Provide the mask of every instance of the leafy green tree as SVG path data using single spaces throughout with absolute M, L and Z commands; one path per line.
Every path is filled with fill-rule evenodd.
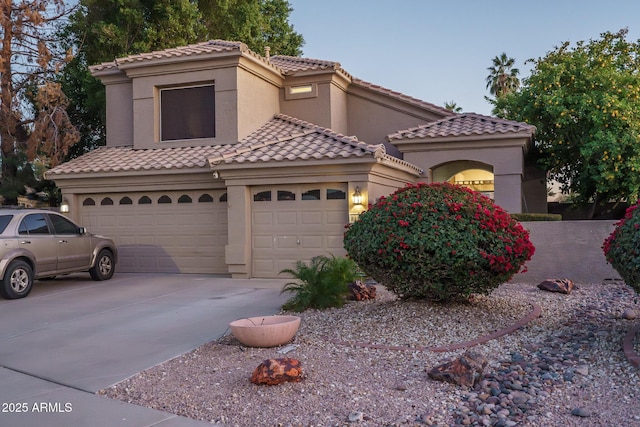
M 90 75 L 88 66 L 105 62 L 128 55 L 181 46 L 210 39 L 238 40 L 247 44 L 249 48 L 263 54 L 265 46 L 270 46 L 272 54 L 299 55 L 303 40 L 302 36 L 294 32 L 288 21 L 292 9 L 286 0 L 128 0 L 81 0 L 79 7 L 61 33 L 67 41 L 66 47 L 78 50 L 74 60 L 66 67 L 58 79 L 71 101 L 68 110 L 72 121 L 81 132 L 82 140 L 69 152 L 72 158 L 105 143 L 105 93 L 102 83 Z
M 77 53 L 73 60 L 64 70 L 59 77 L 59 81 L 71 100 L 68 110 L 71 119 L 81 133 L 82 139 L 69 154 L 72 158 L 105 143 L 105 94 L 103 84 L 91 75 L 88 69 L 89 65 L 110 61 L 123 56 L 189 44 L 198 41 L 205 30 L 201 22 L 201 15 L 196 5 L 188 0 L 123 0 L 116 2 L 109 0 L 81 0 L 78 10 L 73 14 L 61 33 L 66 42 L 65 48 L 76 48 Z
M 486 68 L 490 73 L 486 78 L 487 83 L 486 87 L 495 98 L 499 98 L 518 89 L 520 85 L 520 81 L 518 77 L 519 73 L 519 69 L 513 67 L 516 61 L 512 58 L 508 57 L 506 52 L 492 59 L 493 66 Z
M 541 161 L 551 177 L 559 182 L 563 193 L 570 193 L 575 201 L 593 203 L 592 213 L 599 202 L 610 201 L 637 201 L 640 188 L 640 41 L 630 42 L 626 40 L 627 30 L 622 30 L 616 33 L 602 33 L 599 39 L 579 42 L 572 48 L 568 41 L 534 62 L 531 76 L 525 80 L 521 90 L 497 99 L 494 103 L 496 110 L 503 112 L 506 118 L 526 122 L 537 127 L 537 146 L 542 155 Z
M 287 0 L 198 0 L 198 6 L 203 16 L 209 38 L 231 40 L 244 42 L 252 50 L 260 54 L 264 53 L 266 46 L 270 47 L 271 54 L 298 56 L 302 54 L 301 48 L 304 43 L 303 36 L 294 31 L 293 26 L 288 22 L 290 14 L 293 10 Z

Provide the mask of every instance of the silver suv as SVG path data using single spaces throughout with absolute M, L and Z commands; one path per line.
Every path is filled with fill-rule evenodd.
M 33 209 L 13 209 L 1 208 L 0 214 L 0 296 L 7 299 L 25 298 L 30 292 L 35 279 L 53 278 L 58 275 L 76 272 L 88 271 L 94 280 L 108 280 L 113 276 L 117 259 L 117 251 L 113 240 L 88 233 L 85 228 L 77 225 L 64 216 L 53 211 Z

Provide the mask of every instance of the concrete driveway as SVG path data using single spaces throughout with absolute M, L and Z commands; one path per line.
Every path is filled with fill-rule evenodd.
M 94 282 L 85 274 L 71 275 L 51 281 L 37 281 L 27 299 L 0 301 L 0 426 L 16 427 L 39 426 L 192 426 L 209 424 L 104 398 L 95 393 L 137 373 L 195 348 L 224 334 L 230 321 L 246 317 L 275 314 L 288 296 L 278 294 L 286 280 L 253 279 L 241 280 L 203 275 L 123 274 L 104 282 Z

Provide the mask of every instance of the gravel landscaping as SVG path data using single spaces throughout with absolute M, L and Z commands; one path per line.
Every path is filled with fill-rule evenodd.
M 535 285 L 510 283 L 502 285 L 489 296 L 478 296 L 466 304 L 437 305 L 414 301 L 399 301 L 380 285 L 374 301 L 350 302 L 344 308 L 300 313 L 301 326 L 291 345 L 275 348 L 246 348 L 228 334 L 195 350 L 147 370 L 100 393 L 112 398 L 224 426 L 467 426 L 640 426 L 640 370 L 629 363 L 622 350 L 623 336 L 640 322 L 632 314 L 640 312 L 640 304 L 634 292 L 621 282 L 614 281 L 606 284 L 580 284 L 568 295 L 539 290 Z M 510 326 L 531 312 L 532 302 L 542 307 L 542 315 L 516 331 L 469 349 L 484 356 L 489 362 L 480 381 L 472 388 L 432 380 L 426 374 L 431 368 L 459 357 L 467 348 L 449 352 L 435 352 L 424 349 L 469 341 Z M 305 374 L 304 381 L 273 386 L 256 386 L 249 381 L 254 370 L 264 359 L 287 356 L 300 360 Z M 351 345 L 347 343 L 368 343 L 381 347 L 403 347 L 399 350 Z M 291 350 L 285 354 L 279 352 L 286 347 Z M 639 353 L 638 337 L 634 347 Z

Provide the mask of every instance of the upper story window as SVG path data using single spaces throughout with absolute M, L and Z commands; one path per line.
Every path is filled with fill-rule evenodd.
M 206 138 L 215 138 L 215 92 L 214 84 L 206 85 L 160 89 L 160 135 L 161 141 L 167 141 Z

